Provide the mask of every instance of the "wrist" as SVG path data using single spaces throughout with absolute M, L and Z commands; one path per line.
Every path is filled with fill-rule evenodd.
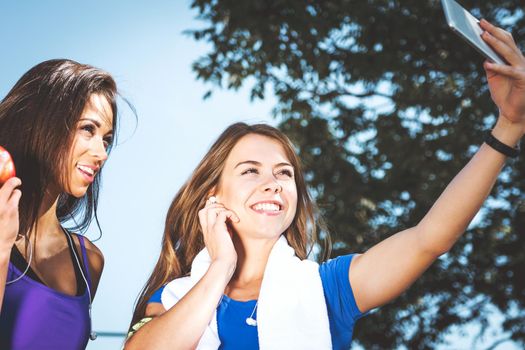
M 492 135 L 501 142 L 510 147 L 515 148 L 518 144 L 520 140 L 523 136 L 525 131 L 523 125 L 519 123 L 514 123 L 510 121 L 501 114 L 491 132 Z
M 502 115 L 500 115 L 493 129 L 486 133 L 484 142 L 494 150 L 506 156 L 507 157 L 514 158 L 518 157 L 520 153 L 519 146 L 519 142 L 523 134 L 523 126 L 519 123 L 514 123 L 506 118 Z
M 211 262 L 210 266 L 208 271 L 211 271 L 219 273 L 220 275 L 226 277 L 225 282 L 228 283 L 235 271 L 236 265 L 236 261 L 232 261 L 224 259 L 216 259 Z

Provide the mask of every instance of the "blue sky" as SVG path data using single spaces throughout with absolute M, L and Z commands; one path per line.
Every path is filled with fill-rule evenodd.
M 99 215 L 104 235 L 96 243 L 105 255 L 105 269 L 93 308 L 94 329 L 99 331 L 124 332 L 127 328 L 136 296 L 149 275 L 158 256 L 166 211 L 173 197 L 212 142 L 226 126 L 236 121 L 275 123 L 270 114 L 275 101 L 270 97 L 263 102 L 250 103 L 247 91 L 216 91 L 210 99 L 203 101 L 202 97 L 209 87 L 196 81 L 190 63 L 206 51 L 206 44 L 195 42 L 182 31 L 202 26 L 189 7 L 189 1 L 162 0 L 151 3 L 119 0 L 109 1 L 94 0 L 89 2 L 48 0 L 23 0 L 0 2 L 0 96 L 3 97 L 25 71 L 39 62 L 53 58 L 69 58 L 105 69 L 113 74 L 123 95 L 132 102 L 138 113 L 138 121 L 123 105 L 121 109 L 121 131 L 118 144 L 105 167 Z M 102 337 L 89 344 L 88 349 L 119 349 L 122 340 Z M 454 335 L 451 348 L 468 348 L 471 342 Z M 98 231 L 91 227 L 87 237 L 98 238 Z M 513 347 L 499 346 L 499 350 Z
M 120 144 L 113 151 L 104 169 L 99 215 L 104 235 L 96 244 L 105 254 L 105 268 L 93 307 L 94 329 L 121 333 L 127 329 L 135 299 L 150 273 L 158 256 L 166 211 L 177 190 L 187 178 L 207 149 L 224 128 L 235 121 L 266 122 L 275 123 L 270 116 L 273 101 L 250 103 L 247 91 L 234 92 L 218 91 L 208 100 L 203 101 L 202 97 L 209 87 L 196 81 L 190 63 L 207 50 L 205 45 L 182 33 L 186 29 L 202 26 L 195 18 L 195 12 L 191 12 L 187 1 L 156 1 L 154 6 L 145 2 L 95 0 L 90 2 L 21 0 L 0 2 L 0 96 L 4 96 L 25 71 L 41 61 L 53 58 L 69 58 L 105 69 L 114 75 L 123 95 L 133 103 L 138 113 L 138 123 L 129 110 L 122 106 Z M 117 349 L 121 341 L 103 338 L 90 343 L 88 349 Z M 87 237 L 98 238 L 98 231 L 91 227 Z

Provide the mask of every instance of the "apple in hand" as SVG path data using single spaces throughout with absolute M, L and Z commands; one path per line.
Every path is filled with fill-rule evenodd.
M 15 167 L 12 159 L 10 155 L 7 150 L 0 146 L 0 185 L 6 182 L 7 180 L 16 175 L 15 171 Z

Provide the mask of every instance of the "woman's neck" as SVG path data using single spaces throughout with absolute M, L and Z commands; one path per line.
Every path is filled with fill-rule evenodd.
M 60 223 L 57 217 L 56 212 L 58 198 L 57 196 L 53 202 L 45 198 L 40 208 L 38 218 L 35 226 L 27 234 L 29 239 L 20 239 L 15 243 L 18 249 L 27 260 L 30 255 L 28 241 L 32 242 L 33 268 L 38 270 L 38 264 L 51 256 L 55 256 L 57 252 L 62 251 L 67 243 L 65 240 Z
M 35 235 L 35 228 L 38 232 L 36 238 L 41 239 L 45 236 L 52 235 L 56 235 L 57 233 L 61 233 L 60 224 L 56 212 L 58 200 L 58 195 L 52 195 L 47 190 L 39 210 L 39 216 L 37 221 L 37 225 L 32 230 L 29 234 L 30 237 Z
M 238 256 L 237 263 L 237 267 L 231 281 L 236 284 L 244 285 L 259 281 L 262 281 L 267 262 L 271 251 L 278 238 L 274 239 L 251 239 L 249 238 L 241 239 L 238 235 L 234 235 L 234 243 Z

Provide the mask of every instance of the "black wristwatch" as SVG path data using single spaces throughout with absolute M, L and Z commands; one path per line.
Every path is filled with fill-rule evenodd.
M 492 135 L 492 131 L 488 131 L 486 135 L 484 141 L 484 142 L 495 150 L 503 154 L 508 157 L 513 158 L 515 158 L 519 156 L 520 150 L 518 147 L 514 148 L 507 145 L 503 143 L 496 138 Z

